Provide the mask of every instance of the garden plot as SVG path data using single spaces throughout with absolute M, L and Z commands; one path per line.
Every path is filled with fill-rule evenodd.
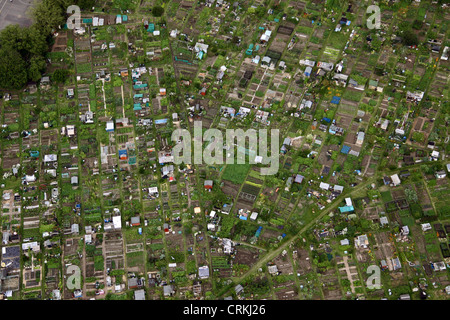
M 92 53 L 92 57 L 91 57 L 94 70 L 95 71 L 105 70 L 105 74 L 106 73 L 109 60 L 109 58 L 108 51 L 100 49 L 103 42 L 95 42 L 94 44 L 93 42 Z
M 86 278 L 94 277 L 95 276 L 95 272 L 94 263 L 86 263 L 85 270 L 86 273 L 85 274 Z
M 327 61 L 332 63 L 336 63 L 339 55 L 340 54 L 340 50 L 328 46 L 324 48 L 323 55 L 324 59 L 325 57 L 328 58 Z
M 386 64 L 389 60 L 389 58 L 393 56 L 393 49 L 385 46 L 384 48 L 383 46 L 383 50 L 379 55 L 378 64 L 382 65 L 386 65 Z
M 364 210 L 361 216 L 363 218 L 374 221 L 376 223 L 380 222 L 379 221 L 379 212 L 381 212 L 383 210 L 378 207 L 367 207 L 369 208 L 364 208 Z
M 197 265 L 205 265 L 209 263 L 207 259 L 207 251 L 205 247 L 200 247 L 201 243 L 199 246 L 199 240 L 198 235 L 196 241 L 197 241 L 196 256 Z M 200 242 L 202 241 L 201 239 Z
M 360 56 L 358 61 L 357 62 L 355 67 L 353 68 L 356 69 L 351 71 L 354 73 L 356 72 L 366 78 L 370 78 L 370 77 L 372 73 L 373 72 L 369 71 L 371 67 L 367 64 L 369 58 L 364 56 Z
M 240 185 L 232 183 L 232 182 L 226 180 L 222 180 L 223 185 L 221 188 L 222 191 L 228 196 L 229 196 L 234 199 L 237 197 L 240 186 Z
M 239 195 L 239 197 L 248 201 L 254 202 L 256 199 L 259 193 L 260 189 L 260 187 L 256 186 L 251 184 L 245 183 Z
M 87 52 L 90 52 L 91 48 L 91 41 L 90 43 L 89 39 L 84 39 L 78 38 L 80 39 L 75 39 L 74 44 L 75 52 L 78 57 L 79 52 L 80 53 Z M 80 55 L 80 58 L 82 62 L 83 60 L 83 55 Z M 85 61 L 87 61 L 86 59 Z
M 55 41 L 51 49 L 51 52 L 65 52 L 65 51 L 67 47 L 67 40 L 68 36 L 66 31 L 59 30 L 58 35 L 55 39 Z
M 41 140 L 40 142 L 41 146 L 52 146 L 57 144 L 58 136 L 58 129 L 53 129 L 51 130 L 41 130 L 40 135 L 41 133 Z
M 344 64 L 345 69 L 344 70 L 346 75 L 350 75 L 354 71 L 353 68 L 355 67 L 357 60 L 356 61 L 357 56 L 350 53 L 345 61 L 345 66 Z
M 244 194 L 243 196 L 241 192 L 240 194 L 240 198 L 236 203 L 234 210 L 235 213 L 239 211 L 241 209 L 247 210 L 251 210 L 253 208 L 253 204 L 255 202 L 247 199 L 247 197 L 246 199 Z
M 407 55 L 401 59 L 398 60 L 397 67 L 402 69 L 403 70 L 413 70 L 414 64 L 416 60 L 416 55 L 414 54 L 409 54 Z
M 432 206 L 430 196 L 429 198 L 428 193 L 423 184 L 415 184 L 415 188 L 417 195 L 418 199 L 420 199 L 420 204 L 424 212 L 429 210 L 433 211 L 433 207 Z
M 85 84 L 78 84 L 77 90 L 78 106 L 87 106 L 89 102 L 89 85 Z
M 276 258 L 273 261 L 273 263 L 277 265 L 277 269 L 284 275 L 292 275 L 294 272 L 293 267 L 287 254 L 283 255 L 280 255 Z
M 292 286 L 289 286 L 280 290 L 276 290 L 275 294 L 277 300 L 297 300 L 298 298 L 297 288 L 295 286 L 291 285 Z
M 281 91 L 276 92 L 275 95 L 275 99 L 279 101 L 281 101 L 282 98 L 285 90 L 286 90 L 287 86 L 289 83 L 290 75 L 285 73 L 280 74 L 276 73 L 273 79 L 273 84 L 276 88 L 280 90 Z
M 325 300 L 340 300 L 342 296 L 342 295 L 338 278 L 334 270 L 327 270 L 327 272 L 326 273 L 321 275 L 320 281 L 322 282 L 322 290 Z
M 12 167 L 20 163 L 20 158 L 16 156 L 16 155 L 20 153 L 20 145 L 18 144 L 11 144 L 11 145 L 3 147 L 3 152 L 1 161 L 2 163 L 3 169 L 8 170 L 12 169 Z
M 393 256 L 394 254 L 394 250 L 393 246 L 392 241 L 390 238 L 389 232 L 382 232 L 375 234 L 376 243 L 373 247 L 375 252 L 375 256 L 377 260 L 386 260 L 389 270 L 393 270 L 393 268 L 392 264 L 390 260 Z
M 288 35 L 281 34 L 277 34 L 277 35 L 273 41 L 272 42 L 268 50 L 276 52 L 281 54 L 284 50 L 285 49 L 287 44 L 291 37 Z
M 290 1 L 288 7 L 291 7 L 299 11 L 301 11 L 306 7 L 306 3 L 302 1 Z
M 427 118 L 421 117 L 419 117 L 415 119 L 412 125 L 412 129 L 408 138 L 408 142 L 411 142 L 411 140 L 418 144 L 424 145 L 428 141 L 428 137 L 432 130 L 433 126 L 433 122 Z
M 250 247 L 244 246 L 241 245 L 235 249 L 236 255 L 235 253 L 234 264 L 244 264 L 250 267 L 250 268 L 259 260 L 260 256 L 258 250 Z
M 143 251 L 135 251 L 137 252 L 127 253 L 126 256 L 127 271 L 130 272 L 142 273 L 145 271 L 144 264 L 144 256 Z
M 305 59 L 315 60 L 318 56 L 319 55 L 322 48 L 323 47 L 319 44 L 316 44 L 312 42 L 309 42 L 308 45 L 307 50 L 305 54 Z
M 329 146 L 325 146 L 322 148 L 318 158 L 318 163 L 324 166 L 327 166 L 331 168 L 334 162 L 331 158 L 332 157 L 327 154 L 330 150 L 331 152 L 335 151 L 339 151 L 339 149 L 340 149 L 338 145 L 327 145 Z
M 177 207 L 179 202 L 179 197 L 177 185 L 175 184 L 171 184 L 170 189 L 170 197 L 173 204 L 172 208 L 174 209 L 176 205 Z
M 105 237 L 105 251 L 106 263 L 106 267 L 112 269 L 122 269 L 124 266 L 124 260 L 123 243 L 122 239 L 117 239 L 117 235 L 112 239 L 106 239 Z
M 168 232 L 170 233 L 168 235 L 167 233 L 165 238 L 167 243 L 168 248 L 171 247 L 175 247 L 179 246 L 183 244 L 183 237 L 182 228 L 181 224 L 175 224 L 173 225 L 172 226 L 172 232 Z M 181 253 L 184 250 L 180 250 Z
M 289 92 L 291 93 L 286 93 L 285 98 L 285 104 L 286 108 L 297 108 L 300 104 L 300 102 L 301 94 L 296 92 L 293 90 Z
M 29 217 L 23 217 L 23 228 L 26 229 L 32 229 L 39 228 L 40 217 L 39 216 Z
M 281 197 L 277 204 L 277 207 L 280 212 L 284 211 L 289 205 L 290 203 L 288 198 Z M 291 212 L 290 209 L 289 212 Z M 288 208 L 291 209 L 293 208 Z
M 356 140 L 356 135 L 355 131 L 349 131 L 346 136 L 344 141 L 346 145 L 350 145 L 350 148 L 351 146 L 353 150 L 354 148 L 354 144 Z
M 268 201 L 273 202 L 271 203 L 275 202 L 278 197 L 278 193 L 277 192 L 276 193 L 274 188 L 267 187 L 263 190 L 262 194 L 266 197 L 267 197 Z
M 47 270 L 47 272 L 45 280 L 46 289 L 49 291 L 53 290 L 58 288 L 59 279 L 60 275 L 60 271 L 59 268 L 52 268 L 48 267 Z
M 64 245 L 63 250 L 65 258 L 66 257 L 71 256 L 76 254 L 79 246 L 78 239 L 76 238 L 68 238 L 70 239 L 66 239 Z
M 375 171 L 376 163 L 369 154 L 366 154 L 363 158 L 361 164 L 362 169 L 363 167 L 363 175 L 370 177 L 374 175 Z
M 89 52 L 85 53 L 85 52 L 81 53 L 76 54 L 76 65 L 77 75 L 88 76 L 92 71 L 91 60 L 91 56 Z
M 10 126 L 18 122 L 20 118 L 18 112 L 16 112 L 14 107 L 8 107 L 10 106 L 6 107 L 5 106 L 4 111 L 3 124 Z M 13 131 L 18 131 L 18 127 L 17 130 L 10 130 Z
M 441 71 L 436 72 L 436 73 L 432 83 L 430 86 L 430 89 L 429 94 L 434 97 L 439 98 L 441 98 L 445 91 L 446 93 L 447 91 L 447 99 L 448 97 L 448 84 L 447 86 L 448 80 L 448 73 Z
M 278 241 L 277 237 L 281 236 L 282 232 L 277 231 L 269 228 L 263 228 L 263 230 L 260 237 L 260 240 L 271 242 L 278 242 Z M 280 217 L 279 219 L 278 217 L 277 222 L 279 222 L 283 221 Z M 274 220 L 276 219 L 272 219 L 270 220 Z
M 85 39 L 75 39 L 74 43 L 75 49 L 77 52 L 81 52 L 90 51 L 90 41 L 89 39 L 83 40 Z

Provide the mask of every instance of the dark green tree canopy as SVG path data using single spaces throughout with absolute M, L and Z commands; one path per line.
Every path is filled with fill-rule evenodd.
M 0 50 L 0 87 L 8 89 L 20 89 L 26 84 L 28 79 L 26 63 L 18 52 L 14 49 L 10 47 L 2 47 Z
M 164 12 L 164 8 L 160 6 L 154 6 L 152 9 L 152 15 L 156 17 L 160 17 L 162 16 Z

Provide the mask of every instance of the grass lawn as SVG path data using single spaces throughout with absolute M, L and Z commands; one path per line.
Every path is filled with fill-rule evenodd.
M 89 63 L 83 63 L 85 64 L 81 64 L 77 66 L 77 72 L 80 73 L 84 73 L 91 72 L 91 64 Z
M 392 196 L 390 192 L 391 191 L 384 191 L 386 192 L 381 192 L 381 196 L 384 203 L 389 202 L 393 200 Z
M 237 184 L 242 184 L 244 181 L 250 168 L 250 164 L 229 164 L 231 165 L 227 165 L 223 174 L 222 179 L 230 181 Z
M 351 91 L 347 90 L 346 90 L 343 95 L 343 98 L 346 99 L 353 101 L 355 101 L 359 102 L 361 99 L 364 93 L 364 92 Z
M 343 49 L 345 45 L 348 38 L 349 37 L 345 34 L 340 32 L 333 32 L 330 36 L 328 40 L 328 44 L 334 48 L 341 50 Z
M 127 264 L 128 267 L 143 266 L 144 263 L 143 258 L 143 252 L 141 251 L 137 252 L 128 253 L 126 254 Z

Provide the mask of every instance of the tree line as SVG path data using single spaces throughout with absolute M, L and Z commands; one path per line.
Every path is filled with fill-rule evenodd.
M 46 69 L 46 56 L 50 46 L 54 43 L 53 35 L 60 27 L 66 23 L 68 6 L 75 4 L 79 5 L 83 9 L 91 8 L 94 3 L 94 0 L 42 0 L 35 3 L 31 8 L 32 25 L 28 27 L 22 27 L 18 25 L 10 25 L 0 32 L 0 88 L 5 89 L 21 89 L 30 81 L 39 81 Z

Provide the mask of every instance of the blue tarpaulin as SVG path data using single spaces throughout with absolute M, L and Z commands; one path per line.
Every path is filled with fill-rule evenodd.
M 137 85 L 133 85 L 133 89 L 141 89 L 147 87 L 147 84 L 135 84 Z
M 156 124 L 163 124 L 167 123 L 168 119 L 158 119 L 153 122 Z
M 331 101 L 331 103 L 335 104 L 339 104 L 341 99 L 340 97 L 334 96 L 333 97 Z
M 348 154 L 351 149 L 351 147 L 344 145 L 341 150 L 341 153 Z

